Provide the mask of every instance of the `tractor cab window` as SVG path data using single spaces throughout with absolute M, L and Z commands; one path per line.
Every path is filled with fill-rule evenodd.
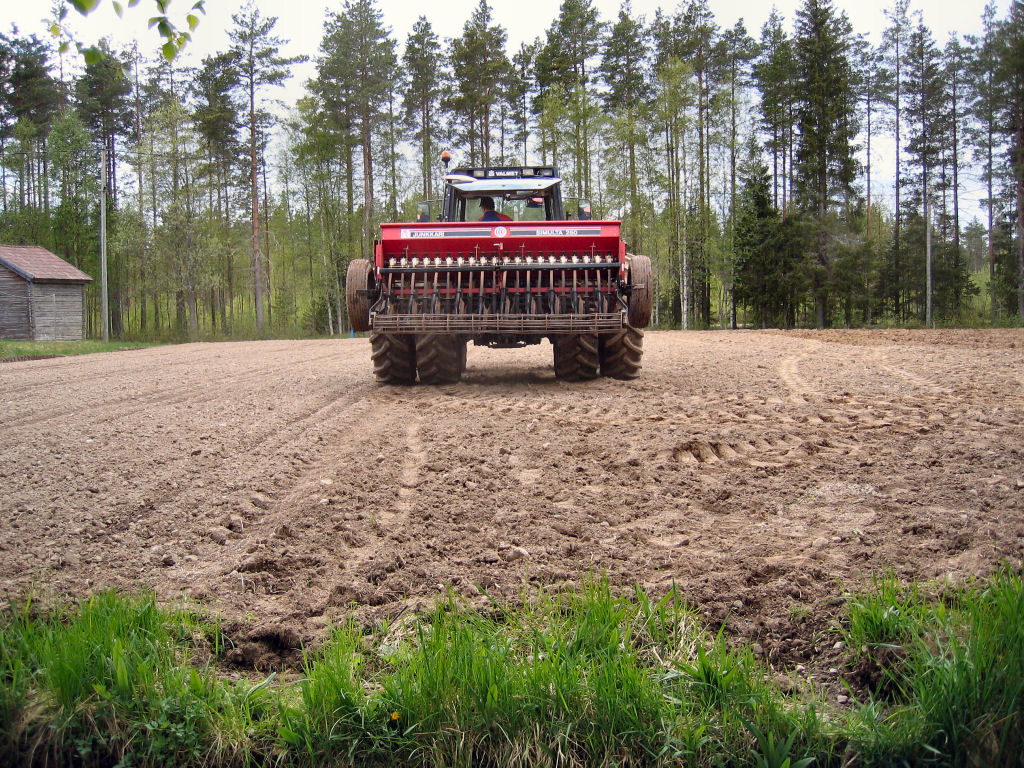
M 496 212 L 512 221 L 548 221 L 564 219 L 560 191 L 560 179 L 552 175 L 511 177 L 507 175 L 492 177 L 484 175 L 485 171 L 473 170 L 474 175 L 458 172 L 445 176 L 445 220 L 471 222 L 480 220 L 484 213 L 480 206 L 480 199 L 487 196 L 493 199 Z
M 495 204 L 495 212 L 506 215 L 513 221 L 544 221 L 549 219 L 548 212 L 550 207 L 543 197 L 526 198 L 516 197 L 502 197 L 496 194 L 491 196 Z M 484 212 L 479 203 L 479 198 L 468 198 L 464 200 L 462 221 L 478 221 L 483 216 Z

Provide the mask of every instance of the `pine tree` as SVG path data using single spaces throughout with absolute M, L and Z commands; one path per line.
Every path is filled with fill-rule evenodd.
M 924 228 L 925 302 L 925 321 L 930 325 L 932 321 L 933 264 L 931 243 L 936 172 L 941 154 L 946 113 L 940 54 L 930 32 L 919 15 L 917 24 L 908 39 L 906 71 L 907 102 L 906 106 L 907 128 L 907 154 L 916 161 L 916 172 L 906 179 L 912 191 L 906 205 L 916 208 Z
M 905 320 L 906 314 L 903 305 L 906 277 L 904 273 L 901 237 L 903 215 L 901 201 L 902 183 L 903 123 L 905 64 L 911 31 L 911 25 L 908 13 L 910 0 L 893 0 L 893 7 L 885 12 L 890 24 L 884 31 L 882 48 L 884 59 L 884 68 L 881 74 L 884 89 L 889 93 L 888 104 L 892 112 L 893 126 L 895 141 L 895 180 L 894 184 L 895 200 L 893 243 L 890 262 L 887 269 L 886 281 L 889 285 L 894 316 Z
M 530 105 L 535 94 L 535 63 L 540 42 L 536 40 L 530 44 L 523 43 L 518 51 L 512 57 L 506 93 L 506 97 L 511 112 L 514 116 L 516 127 L 513 137 L 520 148 L 517 154 L 521 159 L 524 166 L 529 164 L 528 148 L 530 137 Z
M 637 148 L 647 143 L 641 112 L 651 99 L 651 90 L 648 77 L 648 36 L 642 20 L 634 17 L 628 0 L 620 8 L 618 19 L 604 43 L 600 74 L 608 89 L 602 98 L 619 125 L 618 133 L 626 147 L 629 203 L 629 216 L 627 222 L 628 241 L 637 252 L 643 252 L 643 227 L 639 215 L 639 182 L 637 168 Z
M 654 131 L 662 137 L 663 167 L 667 197 L 666 220 L 669 259 L 667 265 L 672 273 L 672 279 L 666 282 L 670 289 L 670 299 L 673 322 L 686 329 L 690 324 L 691 253 L 687 247 L 689 243 L 688 221 L 691 208 L 688 185 L 692 152 L 688 152 L 688 139 L 692 127 L 690 112 L 696 102 L 695 83 L 691 67 L 679 58 L 676 48 L 673 20 L 659 11 L 652 25 L 654 48 L 655 92 L 653 113 Z
M 552 91 L 560 95 L 567 107 L 571 129 L 571 139 L 566 145 L 573 158 L 572 178 L 578 198 L 589 195 L 591 184 L 590 144 L 595 113 L 591 89 L 593 70 L 592 62 L 601 50 L 604 26 L 599 20 L 598 13 L 591 0 L 563 0 L 557 17 L 549 28 L 544 46 L 538 51 L 535 67 L 540 97 L 545 97 Z
M 986 197 L 984 202 L 987 215 L 987 255 L 990 291 L 994 289 L 996 264 L 995 257 L 995 219 L 997 203 L 994 188 L 996 180 L 995 158 L 998 151 L 997 116 L 1004 96 L 996 81 L 999 55 L 998 24 L 996 17 L 997 8 L 994 0 L 990 0 L 982 13 L 983 33 L 981 38 L 971 37 L 968 42 L 972 49 L 968 74 L 970 79 L 972 124 L 969 128 L 968 139 L 973 148 L 973 158 L 982 163 L 981 175 L 986 185 Z M 996 311 L 997 303 L 993 294 L 990 298 L 993 317 Z
M 1003 106 L 1000 117 L 1000 129 L 1008 139 L 1011 174 L 1008 180 L 1015 209 L 1016 265 L 1016 310 L 1019 317 L 1024 318 L 1024 1 L 1015 0 L 1000 31 L 1001 52 L 996 81 L 1001 87 L 1003 95 Z
M 673 22 L 673 35 L 672 54 L 689 63 L 696 80 L 697 175 L 696 227 L 691 236 L 693 251 L 691 282 L 695 318 L 700 325 L 707 327 L 711 325 L 711 253 L 712 249 L 711 174 L 712 115 L 713 101 L 722 73 L 721 50 L 718 44 L 718 28 L 708 4 L 708 0 L 691 0 L 685 7 L 681 7 Z
M 257 335 L 262 336 L 264 332 L 264 272 L 260 230 L 258 135 L 259 129 L 257 105 L 264 89 L 269 86 L 281 86 L 289 75 L 289 67 L 302 60 L 302 57 L 283 57 L 278 54 L 284 41 L 272 33 L 278 17 L 263 17 L 251 0 L 240 12 L 231 16 L 234 26 L 230 32 L 232 54 L 236 60 L 248 109 L 250 194 L 252 231 L 252 257 Z
M 131 105 L 128 98 L 131 89 L 129 81 L 122 75 L 127 62 L 109 48 L 105 40 L 99 43 L 103 56 L 96 60 L 87 62 L 84 74 L 75 84 L 79 115 L 106 151 L 106 171 L 107 187 L 103 193 L 108 197 L 110 231 L 116 231 L 116 211 L 119 202 L 117 137 L 128 136 L 133 126 Z M 125 329 L 122 314 L 124 300 L 124 255 L 111 251 L 109 275 L 110 307 L 110 331 L 116 337 L 122 337 Z
M 16 28 L 11 37 L 0 35 L 0 103 L 0 157 L 5 173 L 9 162 L 17 171 L 17 206 L 28 228 L 24 236 L 37 242 L 48 242 L 46 220 L 49 214 L 49 199 L 46 142 L 52 120 L 56 114 L 59 97 L 58 84 L 51 75 L 46 46 L 34 35 L 24 38 L 18 36 Z M 7 146 L 12 139 L 17 145 L 13 159 L 6 158 Z M 4 207 L 7 208 L 6 181 L 4 177 Z
M 730 327 L 735 328 L 737 324 L 736 310 L 737 306 L 733 288 L 735 273 L 735 237 L 737 198 L 737 155 L 740 149 L 739 121 L 742 93 L 748 84 L 750 76 L 749 69 L 751 63 L 757 54 L 756 44 L 748 34 L 741 18 L 734 26 L 723 34 L 721 42 L 726 85 L 728 89 L 729 131 L 728 143 L 729 163 L 729 247 L 723 267 L 723 278 L 730 302 Z M 725 318 L 719 319 L 724 327 Z
M 233 169 L 241 154 L 241 147 L 238 137 L 241 106 L 234 97 L 240 86 L 240 77 L 235 56 L 231 51 L 204 58 L 193 84 L 193 95 L 195 102 L 194 120 L 206 151 L 210 216 L 218 220 L 219 241 L 216 246 L 221 262 L 221 281 L 218 287 L 222 328 L 233 329 L 234 317 L 233 245 L 230 241 L 231 223 L 231 189 L 233 185 Z
M 470 164 L 490 165 L 492 133 L 496 118 L 495 111 L 502 97 L 502 84 L 507 81 L 510 65 L 504 49 L 508 33 L 501 26 L 492 24 L 492 13 L 488 0 L 481 0 L 463 29 L 463 34 L 451 42 L 449 57 L 454 86 L 446 104 L 461 125 L 463 143 L 468 146 Z
M 852 31 L 845 13 L 837 13 L 830 0 L 806 0 L 797 14 L 797 28 L 794 46 L 798 72 L 797 111 L 800 135 L 797 151 L 797 197 L 802 209 L 813 221 L 811 246 L 815 257 L 811 270 L 817 325 L 822 328 L 830 318 L 829 299 L 833 254 L 830 247 L 830 227 L 837 225 L 825 220 L 835 203 L 842 203 L 847 218 L 850 213 L 850 197 L 857 170 L 854 141 L 857 134 L 855 85 L 850 59 L 852 52 Z
M 759 92 L 762 130 L 768 135 L 766 146 L 772 157 L 772 179 L 774 204 L 784 215 L 788 212 L 792 187 L 791 163 L 793 138 L 794 100 L 796 77 L 792 41 L 784 30 L 782 17 L 775 8 L 761 29 L 760 54 L 754 66 L 754 79 Z
M 755 321 L 762 329 L 779 323 L 780 310 L 788 298 L 779 279 L 784 275 L 783 265 L 779 263 L 780 250 L 778 240 L 781 218 L 772 201 L 771 180 L 768 169 L 761 159 L 758 146 L 747 147 L 747 158 L 740 169 L 742 186 L 737 206 L 735 244 L 737 259 L 735 294 L 737 301 L 752 307 Z
M 951 201 L 942 207 L 943 232 L 952 229 L 952 242 L 946 247 L 953 251 L 948 265 L 951 280 L 949 313 L 958 317 L 966 295 L 977 290 L 971 285 L 969 272 L 963 251 L 960 218 L 960 198 L 965 106 L 968 88 L 968 50 L 964 47 L 956 33 L 951 33 L 943 52 L 943 81 L 948 106 L 944 155 L 943 194 L 951 190 Z
M 425 16 L 420 16 L 408 37 L 403 55 L 403 63 L 408 82 L 404 97 L 404 106 L 407 120 L 413 131 L 413 138 L 419 142 L 421 188 L 424 199 L 430 200 L 433 196 L 434 141 L 441 129 L 436 125 L 439 115 L 439 105 L 443 75 L 441 47 L 438 37 Z
M 879 280 L 879 271 L 876 261 L 879 249 L 876 243 L 878 232 L 871 229 L 880 211 L 874 204 L 872 168 L 874 157 L 873 145 L 878 129 L 877 111 L 885 99 L 885 80 L 882 73 L 883 59 L 882 51 L 872 45 L 864 35 L 855 40 L 855 68 L 858 96 L 863 105 L 864 136 L 866 141 L 864 174 L 865 186 L 865 209 L 863 218 L 864 234 L 861 257 L 848 276 L 848 289 L 862 291 L 863 321 L 868 324 L 872 322 L 876 309 L 876 284 Z M 881 292 L 885 295 L 884 283 Z

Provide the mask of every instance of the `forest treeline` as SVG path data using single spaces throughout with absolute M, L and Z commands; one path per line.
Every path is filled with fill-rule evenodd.
M 789 21 L 774 11 L 760 30 L 720 26 L 705 0 L 690 0 L 645 19 L 624 3 L 615 19 L 601 19 L 591 0 L 564 0 L 546 33 L 512 51 L 486 0 L 481 0 L 456 39 L 442 40 L 423 15 L 403 42 L 391 35 L 375 0 L 349 0 L 325 18 L 315 72 L 295 108 L 282 118 L 269 109 L 298 59 L 284 57 L 273 19 L 250 3 L 234 15 L 227 49 L 189 69 L 155 52 L 104 50 L 81 65 L 56 38 L 12 31 L 0 37 L 0 242 L 42 244 L 93 276 L 99 276 L 100 148 L 105 148 L 111 331 L 116 338 L 201 338 L 347 332 L 342 286 L 348 261 L 369 254 L 379 221 L 411 219 L 418 201 L 441 195 L 441 150 L 450 149 L 459 165 L 557 164 L 565 196 L 590 199 L 597 217 L 622 219 L 631 251 L 650 254 L 655 267 L 656 325 L 679 328 L 1021 322 L 1024 307 L 1024 2 L 1014 0 L 1002 18 L 993 2 L 982 11 L 982 34 L 938 41 L 910 0 L 893 0 L 878 41 L 859 34 L 832 0 L 806 0 Z M 98 280 L 89 289 L 89 331 L 99 335 Z M 895 147 L 879 190 L 878 146 Z

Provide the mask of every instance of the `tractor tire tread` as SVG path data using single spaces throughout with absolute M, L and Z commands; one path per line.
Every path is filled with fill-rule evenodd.
M 415 345 L 412 336 L 389 334 L 374 332 L 370 335 L 371 349 L 371 356 L 375 375 L 379 383 L 388 384 L 414 384 L 416 377 L 416 368 Z
M 629 299 L 627 317 L 628 324 L 636 329 L 646 328 L 650 321 L 652 312 L 653 276 L 651 261 L 648 256 L 638 254 L 630 256 L 628 278 L 631 285 L 643 287 L 634 287 Z
M 554 351 L 554 367 L 556 378 L 567 381 L 581 381 L 595 379 L 599 374 L 599 344 L 597 334 L 557 335 L 552 340 Z
M 372 283 L 373 265 L 366 259 L 354 259 L 349 263 L 346 275 L 346 306 L 348 313 L 350 326 L 354 331 L 361 332 L 370 330 L 370 300 L 368 296 L 358 292 L 367 290 Z
M 613 334 L 602 335 L 600 348 L 601 370 L 602 376 L 625 380 L 636 379 L 640 374 L 642 363 L 644 331 L 627 324 L 622 330 Z
M 431 385 L 456 383 L 460 380 L 463 368 L 463 355 L 464 343 L 456 337 L 445 334 L 422 334 L 415 337 L 416 362 L 421 383 Z

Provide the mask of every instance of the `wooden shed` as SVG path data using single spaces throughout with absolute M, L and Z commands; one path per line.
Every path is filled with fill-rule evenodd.
M 4 245 L 0 244 L 0 338 L 37 341 L 61 341 L 82 340 L 85 335 L 85 285 L 92 280 L 88 275 L 42 247 Z

